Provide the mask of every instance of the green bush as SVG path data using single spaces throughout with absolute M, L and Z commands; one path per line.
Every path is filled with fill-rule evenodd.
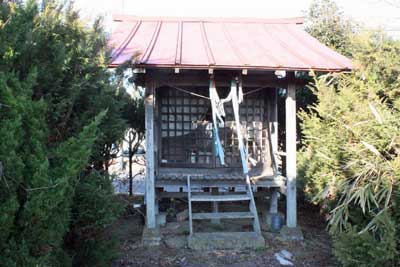
M 73 255 L 73 261 L 72 266 L 81 267 L 109 267 L 112 260 L 114 260 L 118 254 L 117 249 L 117 241 L 107 236 L 98 235 L 94 238 L 88 238 L 80 240 L 81 243 L 79 245 L 76 249 Z
M 328 213 L 329 229 L 335 240 L 335 253 L 344 266 L 375 266 L 393 261 L 397 255 L 396 250 L 399 240 L 395 238 L 396 232 L 395 224 L 399 215 L 398 202 L 400 175 L 400 112 L 383 101 L 378 94 L 378 90 L 382 90 L 383 84 L 368 72 L 356 72 L 349 74 L 342 74 L 336 77 L 323 76 L 316 79 L 314 90 L 319 102 L 307 112 L 299 112 L 302 121 L 303 147 L 299 155 L 299 164 L 304 192 L 309 199 L 319 205 Z M 356 230 L 363 233 L 358 235 Z
M 116 217 L 119 209 L 113 201 L 110 182 L 106 176 L 93 175 L 93 171 L 103 173 L 107 167 L 107 162 L 116 155 L 112 148 L 122 139 L 127 124 L 121 113 L 129 99 L 123 88 L 113 82 L 107 68 L 108 52 L 106 38 L 99 19 L 90 28 L 80 20 L 77 12 L 67 2 L 64 6 L 55 1 L 45 1 L 42 9 L 38 8 L 36 0 L 23 1 L 0 1 L 0 230 L 0 265 L 24 267 L 39 266 L 70 266 L 86 256 L 85 262 L 105 262 L 105 256 L 101 260 L 87 258 L 100 256 L 91 249 L 112 246 L 102 236 L 104 230 Z M 69 243 L 70 240 L 81 240 L 78 244 Z
M 299 156 L 299 182 L 309 200 L 319 205 L 326 214 L 329 229 L 334 241 L 334 252 L 340 262 L 345 266 L 392 266 L 399 262 L 400 234 L 399 228 L 400 208 L 400 83 L 400 42 L 387 37 L 384 33 L 371 31 L 367 29 L 357 32 L 352 25 L 339 11 L 333 0 L 315 0 L 309 12 L 309 32 L 326 44 L 352 57 L 355 68 L 351 73 L 344 73 L 337 75 L 323 75 L 315 78 L 315 85 L 310 87 L 316 97 L 317 101 L 299 114 L 301 122 L 302 144 Z
M 73 257 L 73 266 L 81 267 L 88 266 L 109 266 L 110 262 L 116 255 L 115 246 L 115 242 L 111 237 L 107 236 L 105 231 L 118 217 L 122 213 L 123 208 L 120 202 L 116 201 L 110 177 L 102 174 L 94 170 L 90 175 L 84 177 L 77 186 L 73 205 L 70 230 L 68 234 L 68 242 L 65 244 Z
M 388 231 L 382 239 L 378 238 L 372 233 L 367 231 L 360 233 L 353 229 L 350 229 L 337 235 L 334 240 L 334 253 L 344 267 L 354 267 L 352 266 L 364 267 L 393 266 L 394 264 L 393 259 L 395 258 L 396 250 L 396 242 L 394 234 L 394 231 Z

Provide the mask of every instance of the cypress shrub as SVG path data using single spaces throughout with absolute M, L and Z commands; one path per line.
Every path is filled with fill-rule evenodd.
M 110 179 L 105 173 L 107 162 L 116 155 L 112 148 L 122 139 L 127 124 L 121 112 L 129 100 L 123 89 L 113 83 L 107 68 L 108 55 L 105 36 L 99 20 L 87 28 L 70 5 L 61 5 L 54 1 L 48 1 L 41 11 L 34 0 L 24 1 L 4 1 L 0 3 L 0 230 L 0 263 L 4 266 L 107 266 L 112 256 L 112 245 L 104 235 L 104 231 L 116 218 L 120 209 L 113 199 Z

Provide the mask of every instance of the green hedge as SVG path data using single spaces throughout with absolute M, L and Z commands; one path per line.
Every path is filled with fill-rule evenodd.
M 89 266 L 92 261 L 98 266 L 109 266 L 112 255 L 111 243 L 104 236 L 104 229 L 114 221 L 120 209 L 113 199 L 110 179 L 105 174 L 105 163 L 114 156 L 112 147 L 122 139 L 127 123 L 121 111 L 130 100 L 119 85 L 113 83 L 107 68 L 108 53 L 106 39 L 99 20 L 91 27 L 86 26 L 69 4 L 61 5 L 54 1 L 45 1 L 46 5 L 40 11 L 35 0 L 25 1 L 0 1 L 0 238 L 0 266 Z
M 336 75 L 318 76 L 312 89 L 317 98 L 317 102 L 306 110 L 299 113 L 303 137 L 301 151 L 299 155 L 299 174 L 304 191 L 309 200 L 319 205 L 327 213 L 329 230 L 333 237 L 335 254 L 344 266 L 390 266 L 398 260 L 399 236 L 399 226 L 400 139 L 400 104 L 398 96 L 400 81 L 400 54 L 393 51 L 400 51 L 400 43 L 387 38 L 377 39 L 375 33 L 354 35 L 354 64 L 359 67 L 351 73 Z

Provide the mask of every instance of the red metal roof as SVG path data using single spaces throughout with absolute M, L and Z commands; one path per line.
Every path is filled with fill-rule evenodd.
M 204 69 L 259 69 L 272 70 L 276 69 L 293 70 L 306 70 L 335 71 L 352 69 L 352 64 L 350 60 L 322 44 L 299 27 L 303 23 L 303 18 L 279 19 L 227 19 L 205 18 L 175 18 L 120 16 L 114 16 L 115 29 L 110 40 L 110 45 L 114 48 L 111 56 L 110 67 L 118 66 L 136 55 L 135 65 L 142 67 L 173 68 Z

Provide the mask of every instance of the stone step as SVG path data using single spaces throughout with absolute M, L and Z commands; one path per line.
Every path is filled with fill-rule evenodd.
M 231 194 L 229 195 L 192 195 L 191 197 L 191 201 L 194 202 L 214 202 L 233 201 L 246 201 L 250 200 L 250 197 L 246 194 L 237 194 L 235 195 Z
M 196 220 L 207 219 L 241 219 L 254 218 L 254 215 L 250 212 L 217 212 L 215 213 L 193 213 L 192 215 L 192 219 L 198 219 Z
M 262 235 L 254 232 L 218 232 L 214 233 L 194 233 L 188 237 L 188 246 L 193 249 L 202 250 L 227 249 L 233 249 L 256 248 L 261 248 L 265 247 L 265 241 Z

